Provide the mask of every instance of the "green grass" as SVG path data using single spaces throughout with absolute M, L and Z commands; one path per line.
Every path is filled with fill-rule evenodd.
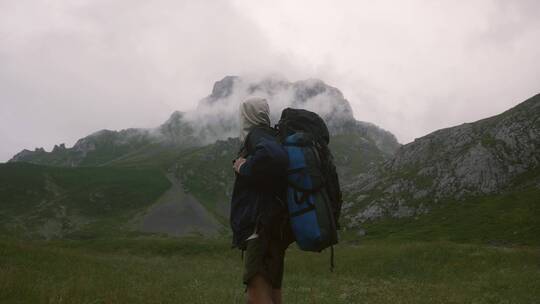
M 238 147 L 238 142 L 234 140 L 220 141 L 214 144 L 202 147 L 189 149 L 180 154 L 177 160 L 176 174 L 180 177 L 186 190 L 200 201 L 218 220 L 224 224 L 228 224 L 228 206 L 235 176 L 232 167 L 232 160 L 235 158 Z
M 385 159 L 384 155 L 373 142 L 367 139 L 360 134 L 356 133 L 347 133 L 333 136 L 330 143 L 330 148 L 334 157 L 334 161 L 340 172 L 342 179 L 349 179 L 361 173 L 367 172 L 372 166 L 379 164 Z
M 38 237 L 46 225 L 56 225 L 57 234 L 63 235 L 79 231 L 110 232 L 113 227 L 118 228 L 123 225 L 137 212 L 152 204 L 170 185 L 168 181 L 160 170 L 154 169 L 121 168 L 107 167 L 88 167 L 72 168 L 48 167 L 23 163 L 0 164 L 0 225 L 6 230 L 32 237 Z
M 229 249 L 229 242 L 224 240 L 172 239 L 110 239 L 87 241 L 36 241 L 0 240 L 0 303 L 244 303 L 243 286 L 241 282 L 242 262 L 238 251 Z M 540 251 L 534 247 L 504 248 L 475 245 L 466 245 L 447 242 L 417 242 L 380 240 L 365 241 L 358 245 L 344 243 L 336 247 L 336 270 L 329 273 L 329 252 L 319 254 L 302 252 L 295 248 L 287 250 L 284 291 L 284 303 L 535 303 L 540 297 Z
M 186 150 L 190 149 L 189 147 L 175 146 L 165 146 L 161 144 L 150 144 L 139 149 L 126 154 L 102 165 L 109 166 L 134 167 L 143 168 L 157 168 L 163 170 L 167 170 L 174 164 L 176 159 Z
M 422 240 L 426 241 L 441 240 L 460 242 L 504 245 L 509 244 L 540 246 L 540 188 L 533 186 L 516 188 L 503 194 L 469 198 L 463 201 L 439 202 L 428 214 L 422 215 L 417 218 L 395 219 L 389 219 L 363 224 L 367 232 L 367 238 L 379 238 L 383 237 L 401 240 Z

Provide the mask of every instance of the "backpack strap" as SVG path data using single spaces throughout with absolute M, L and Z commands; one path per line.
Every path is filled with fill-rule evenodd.
M 246 136 L 244 140 L 241 145 L 241 146 L 237 154 L 238 157 L 246 157 L 248 153 L 247 144 L 249 139 L 252 132 L 250 131 Z

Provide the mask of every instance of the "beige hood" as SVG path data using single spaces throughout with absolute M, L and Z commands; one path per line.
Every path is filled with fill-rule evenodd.
M 250 97 L 243 101 L 240 105 L 240 137 L 241 141 L 244 141 L 251 128 L 258 125 L 263 125 L 270 126 L 269 110 L 269 106 L 266 99 L 258 97 Z

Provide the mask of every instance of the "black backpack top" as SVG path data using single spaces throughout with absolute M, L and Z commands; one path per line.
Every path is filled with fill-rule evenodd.
M 327 145 L 329 144 L 329 131 L 323 119 L 317 114 L 307 110 L 301 109 L 285 108 L 282 112 L 278 127 L 281 139 L 294 133 L 299 132 L 303 132 L 311 134 L 322 144 Z

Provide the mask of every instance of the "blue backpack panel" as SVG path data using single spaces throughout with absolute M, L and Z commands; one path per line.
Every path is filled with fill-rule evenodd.
M 331 202 L 327 192 L 326 182 L 316 141 L 310 133 L 297 132 L 285 138 L 283 145 L 288 154 L 289 159 L 288 174 L 287 202 L 291 224 L 298 245 L 302 250 L 318 252 L 337 243 L 337 231 Z

